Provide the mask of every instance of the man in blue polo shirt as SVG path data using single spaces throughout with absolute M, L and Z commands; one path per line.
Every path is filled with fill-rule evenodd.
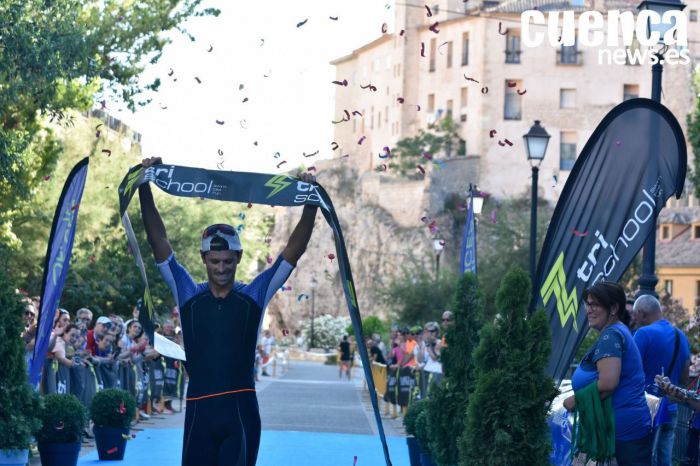
M 148 183 L 139 186 L 139 195 L 144 226 L 160 272 L 170 287 L 180 311 L 183 337 L 187 360 L 185 364 L 189 376 L 182 462 L 186 466 L 253 466 L 256 462 L 260 439 L 261 426 L 255 389 L 254 374 L 255 349 L 265 309 L 273 295 L 284 284 L 304 252 L 312 233 L 317 207 L 305 206 L 300 220 L 289 239 L 287 245 L 271 266 L 246 285 L 235 280 L 237 266 L 242 256 L 242 245 L 234 227 L 219 223 L 207 227 L 202 234 L 201 257 L 206 268 L 208 281 L 197 284 L 182 265 L 178 263 L 168 240 L 164 224 L 156 208 Z M 143 160 L 144 168 L 161 163 L 160 157 Z M 302 182 L 313 183 L 316 179 L 308 173 L 300 176 Z
M 689 378 L 690 352 L 688 342 L 684 333 L 676 328 L 669 322 L 663 318 L 660 303 L 653 295 L 642 295 L 635 301 L 633 309 L 639 328 L 633 336 L 641 355 L 644 369 L 646 387 L 654 383 L 654 377 L 659 374 L 667 375 L 675 385 L 686 386 Z M 652 466 L 671 466 L 677 416 L 677 406 L 664 398 L 656 416 L 654 424 L 653 458 Z

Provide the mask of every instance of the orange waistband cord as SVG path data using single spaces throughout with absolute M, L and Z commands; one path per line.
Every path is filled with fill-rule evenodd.
M 250 388 L 246 388 L 248 389 L 241 389 L 223 392 L 197 397 L 190 397 L 186 398 L 186 401 L 195 401 L 208 398 L 231 394 L 245 392 L 254 392 L 257 390 Z

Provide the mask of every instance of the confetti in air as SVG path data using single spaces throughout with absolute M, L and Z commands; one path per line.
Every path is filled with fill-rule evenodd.
M 302 21 L 297 23 L 296 27 L 299 28 L 306 24 L 308 20 L 308 18 Z

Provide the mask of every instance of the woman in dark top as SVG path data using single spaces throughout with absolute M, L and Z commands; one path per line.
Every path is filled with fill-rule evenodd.
M 351 377 L 350 371 L 351 359 L 350 343 L 348 340 L 348 336 L 344 334 L 343 339 L 339 344 L 338 349 L 340 352 L 340 365 L 339 378 L 342 378 L 342 373 L 345 371 L 349 380 Z

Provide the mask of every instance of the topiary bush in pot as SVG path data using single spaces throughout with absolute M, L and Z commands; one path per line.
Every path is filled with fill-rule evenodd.
M 133 396 L 124 390 L 112 388 L 103 390 L 95 394 L 90 409 L 91 418 L 94 423 L 94 432 L 100 460 L 122 460 L 125 452 L 126 442 L 129 437 L 130 426 L 136 411 L 136 401 Z
M 42 465 L 46 466 L 71 465 L 77 464 L 83 432 L 87 425 L 87 410 L 75 395 L 67 394 L 50 394 L 45 397 L 40 414 L 41 428 L 36 434 Z

